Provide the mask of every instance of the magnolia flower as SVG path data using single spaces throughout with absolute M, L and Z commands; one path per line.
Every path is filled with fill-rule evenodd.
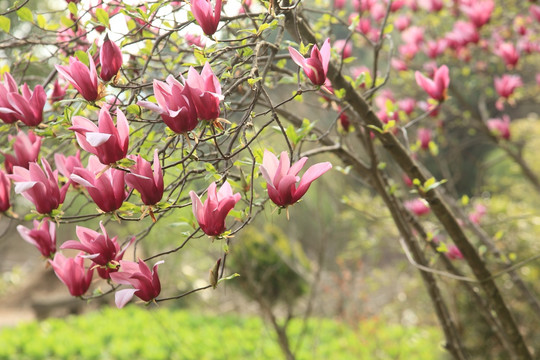
M 29 170 L 18 166 L 13 167 L 13 174 L 7 176 L 15 182 L 15 192 L 22 195 L 36 206 L 36 212 L 43 214 L 47 214 L 56 209 L 63 203 L 67 189 L 67 183 L 60 190 L 58 186 L 58 170 L 53 171 L 45 158 L 41 158 L 43 169 L 35 162 L 29 163 Z
M 80 254 L 73 258 L 66 258 L 62 253 L 56 253 L 53 260 L 49 260 L 50 263 L 58 278 L 67 286 L 69 291 L 72 296 L 82 296 L 88 289 L 92 280 L 93 272 L 92 268 L 86 270 L 84 264 L 84 259 Z
M 446 257 L 451 260 L 458 260 L 463 259 L 463 256 L 461 252 L 457 246 L 455 245 L 450 245 L 449 247 L 448 245 L 448 250 L 445 254 Z
M 216 0 L 215 10 L 214 8 L 213 10 L 210 0 L 191 0 L 191 8 L 193 15 L 197 22 L 201 27 L 204 33 L 209 36 L 213 35 L 216 32 L 220 19 L 222 3 L 222 0 Z
M 417 134 L 418 140 L 420 144 L 420 148 L 425 150 L 429 149 L 429 144 L 431 141 L 432 133 L 430 129 L 423 128 L 419 128 L 417 132 Z
M 94 264 L 98 265 L 98 272 L 103 279 L 108 279 L 111 272 L 117 271 L 119 265 L 119 261 L 122 260 L 124 254 L 127 248 L 135 241 L 135 236 L 121 249 L 117 241 L 117 236 L 113 238 L 109 237 L 102 222 L 100 222 L 100 226 L 102 233 L 80 226 L 75 227 L 77 236 L 80 241 L 70 240 L 66 241 L 61 247 L 61 249 L 74 249 L 83 251 L 89 254 L 85 257 L 92 260 Z
M 63 100 L 66 94 L 66 91 L 70 84 L 66 84 L 62 87 L 60 84 L 58 79 L 56 79 L 54 84 L 53 86 L 53 90 L 48 101 L 52 104 L 58 101 L 59 101 Z
M 101 67 L 100 78 L 105 81 L 109 81 L 118 74 L 123 62 L 122 55 L 120 48 L 106 36 L 105 40 L 101 48 L 100 55 L 100 61 Z
M 407 201 L 404 204 L 405 208 L 406 208 L 411 212 L 417 216 L 420 216 L 428 214 L 430 212 L 430 208 L 428 204 L 422 199 L 418 198 L 413 200 Z
M 215 182 L 211 183 L 207 190 L 207 198 L 203 204 L 198 195 L 192 190 L 189 194 L 192 200 L 192 207 L 193 213 L 197 220 L 202 231 L 209 236 L 217 236 L 223 233 L 226 229 L 225 222 L 225 218 L 230 211 L 240 199 L 241 195 L 239 193 L 233 194 L 232 189 L 229 183 L 225 181 L 219 191 L 217 191 Z
M 345 39 L 341 39 L 334 42 L 334 47 L 339 55 L 340 53 L 342 57 L 344 59 L 351 57 L 352 53 L 352 42 Z
M 435 71 L 433 78 L 433 80 L 427 78 L 417 71 L 415 72 L 415 76 L 417 84 L 422 87 L 431 98 L 440 102 L 444 101 L 448 97 L 446 95 L 450 80 L 448 67 L 445 64 Z
M 99 84 L 98 82 L 97 73 L 94 61 L 92 57 L 88 56 L 90 66 L 88 67 L 78 59 L 74 57 L 70 57 L 68 66 L 56 65 L 55 66 L 59 73 L 71 83 L 86 100 L 91 101 L 96 101 L 102 97 Z
M 0 86 L 0 119 L 6 123 L 12 123 L 17 120 L 21 120 L 25 124 L 29 126 L 37 126 L 43 121 L 43 109 L 47 99 L 46 93 L 41 85 L 37 85 L 32 92 L 26 83 L 22 85 L 22 95 L 21 95 L 13 78 L 9 73 L 5 73 L 4 78 L 4 84 Z
M 146 101 L 139 101 L 137 104 L 160 114 L 166 125 L 173 131 L 180 134 L 188 132 L 194 129 L 198 125 L 197 112 L 194 104 L 192 98 L 191 90 L 189 86 L 184 86 L 171 75 L 169 75 L 164 83 L 155 79 L 153 83 L 154 95 L 158 104 Z
M 74 168 L 70 178 L 76 183 L 85 187 L 93 200 L 100 209 L 105 212 L 111 212 L 120 208 L 126 197 L 124 185 L 124 171 L 110 168 L 104 171 L 105 166 L 99 162 L 98 158 L 94 156 L 90 156 L 87 168 Z M 102 173 L 97 179 L 95 175 Z
M 80 116 L 74 116 L 72 120 L 73 126 L 68 129 L 75 131 L 77 141 L 83 149 L 93 154 L 97 155 L 101 163 L 108 165 L 124 158 L 127 154 L 129 143 L 129 125 L 125 116 L 119 108 L 117 111 L 117 126 L 115 127 L 111 116 L 106 106 L 101 108 L 97 127 L 92 121 Z
M 4 165 L 7 173 L 13 173 L 13 166 L 19 166 L 28 169 L 31 162 L 37 162 L 41 144 L 41 137 L 35 135 L 32 131 L 28 131 L 28 135 L 21 130 L 20 129 L 14 141 L 13 146 L 14 155 L 4 153 L 5 161 Z M 9 134 L 8 138 L 10 141 L 14 138 Z
M 509 140 L 511 135 L 510 132 L 510 117 L 507 115 L 503 115 L 502 119 L 498 118 L 488 120 L 487 125 L 490 131 L 495 134 L 506 140 Z
M 185 82 L 191 91 L 191 99 L 192 99 L 197 111 L 197 116 L 199 120 L 214 120 L 218 118 L 220 113 L 220 109 L 219 105 L 223 97 L 221 93 L 221 87 L 218 79 L 214 73 L 208 61 L 204 66 L 200 74 L 191 66 L 188 72 L 188 76 Z
M 523 85 L 520 75 L 511 75 L 505 74 L 500 77 L 494 77 L 494 84 L 496 92 L 503 98 L 508 98 L 514 93 L 515 89 Z
M 496 46 L 495 52 L 498 56 L 502 58 L 508 68 L 514 68 L 517 64 L 521 55 L 519 53 L 513 44 L 509 43 L 501 43 Z
M 70 177 L 73 172 L 74 168 L 78 167 L 83 168 L 80 157 L 80 150 L 78 150 L 75 156 L 70 156 L 66 157 L 66 156 L 60 153 L 55 153 L 54 158 L 57 170 L 67 179 L 69 183 L 73 182 Z
M 319 163 L 312 166 L 306 171 L 302 177 L 296 176 L 300 171 L 308 159 L 307 157 L 303 157 L 291 166 L 287 151 L 282 152 L 279 160 L 275 155 L 267 150 L 265 150 L 263 158 L 263 163 L 260 167 L 260 170 L 267 183 L 268 194 L 271 200 L 277 205 L 281 207 L 286 207 L 295 203 L 307 192 L 312 182 L 332 168 L 332 166 L 329 162 Z M 295 185 L 299 182 L 298 186 Z
M 303 68 L 304 72 L 314 85 L 320 86 L 325 84 L 331 52 L 329 38 L 322 45 L 320 52 L 316 44 L 313 46 L 310 58 L 306 59 L 295 49 L 289 46 L 289 53 L 293 61 L 298 65 Z
M 118 308 L 122 308 L 131 300 L 134 295 L 146 302 L 152 301 L 154 299 L 161 293 L 161 286 L 157 270 L 159 265 L 165 262 L 163 261 L 159 261 L 154 265 L 152 271 L 143 260 L 139 259 L 138 263 L 124 260 L 120 260 L 120 267 L 119 271 L 110 274 L 111 279 L 118 284 L 130 285 L 134 288 L 118 290 L 115 294 L 115 303 Z
M 462 5 L 460 8 L 464 14 L 466 14 L 470 21 L 478 28 L 482 27 L 484 25 L 489 21 L 495 6 L 493 0 L 478 0 L 466 5 Z
M 40 222 L 36 220 L 33 221 L 34 229 L 29 229 L 22 225 L 17 225 L 17 230 L 23 239 L 37 248 L 45 258 L 52 258 L 56 252 L 56 224 L 46 218 Z
M 4 172 L 0 170 L 0 212 L 3 212 L 7 211 L 10 207 L 10 196 L 11 184 L 7 176 Z
M 158 156 L 158 152 L 157 148 L 154 152 L 153 165 L 154 169 L 152 172 L 151 164 L 140 156 L 130 156 L 130 159 L 135 160 L 135 165 L 130 168 L 130 173 L 126 174 L 125 179 L 127 185 L 137 190 L 141 194 L 141 198 L 144 204 L 149 205 L 153 205 L 159 202 L 162 198 L 164 189 L 163 174 Z

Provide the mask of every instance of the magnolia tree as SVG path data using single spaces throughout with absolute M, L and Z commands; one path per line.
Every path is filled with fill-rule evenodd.
M 480 226 L 487 209 L 480 205 L 467 215 L 452 170 L 442 175 L 431 165 L 444 157 L 443 150 L 458 146 L 454 129 L 464 129 L 500 148 L 513 160 L 536 191 L 540 190 L 540 181 L 511 136 L 511 117 L 520 103 L 530 101 L 536 92 L 540 6 L 521 2 L 497 5 L 494 0 L 453 0 L 257 1 L 130 1 L 57 1 L 58 10 L 30 11 L 31 1 L 17 1 L 0 14 L 2 61 L 0 91 L 0 117 L 4 170 L 0 172 L 0 209 L 7 218 L 33 220 L 33 227 L 17 226 L 22 238 L 35 246 L 74 296 L 87 299 L 104 294 L 87 294 L 91 284 L 100 281 L 105 294 L 114 292 L 116 305 L 123 308 L 134 296 L 144 302 L 174 301 L 188 294 L 214 287 L 228 277 L 227 254 L 243 244 L 234 242 L 234 236 L 268 208 L 294 222 L 294 213 L 289 209 L 309 193 L 310 184 L 320 177 L 354 176 L 384 201 L 398 230 L 404 254 L 420 274 L 445 337 L 445 348 L 453 358 L 464 359 L 470 355 L 454 319 L 463 315 L 451 311 L 440 280 L 447 277 L 466 294 L 495 337 L 503 358 L 532 359 L 540 350 L 533 340 L 535 326 L 518 324 L 512 298 L 526 299 L 527 309 L 539 324 L 540 304 L 533 290 L 517 270 L 524 262 L 513 263 Z M 223 254 L 210 272 L 209 284 L 182 294 L 162 294 L 158 264 L 173 261 L 186 244 L 195 239 L 223 242 Z M 193 229 L 172 248 L 165 248 L 144 258 L 127 259 L 126 251 L 156 234 L 161 219 L 174 216 L 188 208 L 193 211 Z M 106 230 L 110 221 L 144 223 L 144 230 L 123 240 Z M 78 224 L 71 240 L 57 245 L 56 234 L 67 223 Z M 503 295 L 498 277 L 507 275 L 518 290 Z M 426 228 L 423 215 L 433 214 L 436 230 Z M 100 219 L 99 229 L 85 228 L 85 221 Z M 81 251 L 77 256 L 67 255 L 66 248 Z M 308 158 L 316 158 L 319 162 L 307 167 Z

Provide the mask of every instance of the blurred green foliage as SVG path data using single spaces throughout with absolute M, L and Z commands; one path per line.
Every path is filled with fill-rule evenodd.
M 55 359 L 83 360 L 164 359 L 202 360 L 219 359 L 280 359 L 281 355 L 272 330 L 265 327 L 259 318 L 233 315 L 208 316 L 186 311 L 173 311 L 163 308 L 150 311 L 132 306 L 121 310 L 109 309 L 81 316 L 75 316 L 64 319 L 53 319 L 21 325 L 15 328 L 7 328 L 0 331 L 0 359 L 21 360 Z M 297 359 L 418 359 L 443 359 L 443 351 L 437 343 L 443 338 L 436 328 L 405 327 L 382 323 L 374 319 L 361 322 L 356 330 L 331 320 L 313 318 L 309 322 L 302 345 L 297 354 Z M 298 320 L 291 322 L 288 335 L 294 340 L 301 332 L 302 322 Z

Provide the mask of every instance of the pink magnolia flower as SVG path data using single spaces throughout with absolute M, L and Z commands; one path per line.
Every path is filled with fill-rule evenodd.
M 193 213 L 203 232 L 210 236 L 217 236 L 221 234 L 226 230 L 225 221 L 226 216 L 235 205 L 239 201 L 241 197 L 240 193 L 233 194 L 232 189 L 229 183 L 225 181 L 218 192 L 215 182 L 211 183 L 207 190 L 207 198 L 203 204 L 197 194 L 193 191 L 189 192 L 192 202 L 192 207 Z
M 0 86 L 0 119 L 7 123 L 12 123 L 17 120 L 21 120 L 25 124 L 29 126 L 38 126 L 43 120 L 43 111 L 47 96 L 42 86 L 37 84 L 32 92 L 26 83 L 21 86 L 21 95 L 14 80 L 9 73 L 5 73 L 4 78 L 4 84 Z
M 169 75 L 166 80 L 166 83 L 156 80 L 153 83 L 154 95 L 157 101 L 157 105 L 151 102 L 145 101 L 139 101 L 137 104 L 160 114 L 164 122 L 170 129 L 179 134 L 188 132 L 194 129 L 198 125 L 197 112 L 194 104 L 192 98 L 191 90 L 189 86 L 184 86 L 177 81 L 173 76 Z
M 7 176 L 4 172 L 0 170 L 0 212 L 3 212 L 7 211 L 10 207 L 10 196 L 11 184 Z
M 110 274 L 111 279 L 118 284 L 130 285 L 134 288 L 118 290 L 115 294 L 115 303 L 118 308 L 122 308 L 131 300 L 134 295 L 146 302 L 149 302 L 156 298 L 161 292 L 161 286 L 157 270 L 159 265 L 165 261 L 160 261 L 155 264 L 151 270 L 145 262 L 139 259 L 138 263 L 129 261 L 120 260 L 120 270 Z
M 101 90 L 98 82 L 97 73 L 94 61 L 91 56 L 88 56 L 90 65 L 88 67 L 75 57 L 70 57 L 68 66 L 56 65 L 55 66 L 59 73 L 70 82 L 85 99 L 89 101 L 96 101 L 102 97 Z
M 211 36 L 216 32 L 220 19 L 221 14 L 222 0 L 216 0 L 215 10 L 214 8 L 213 10 L 210 0 L 191 0 L 191 10 L 193 15 L 197 22 L 201 27 L 203 31 L 207 36 Z
M 446 257 L 451 260 L 458 260 L 463 259 L 463 256 L 461 252 L 457 247 L 456 245 L 450 245 L 449 247 L 448 245 L 448 250 L 445 254 Z
M 36 206 L 36 211 L 41 214 L 47 214 L 56 209 L 63 203 L 67 189 L 66 184 L 59 190 L 58 183 L 58 170 L 52 171 L 50 165 L 44 157 L 41 161 L 43 168 L 42 170 L 37 163 L 33 162 L 29 164 L 29 169 L 17 166 L 13 166 L 13 174 L 7 176 L 15 182 L 15 192 L 22 195 Z
M 402 32 L 401 36 L 404 42 L 410 44 L 416 44 L 418 45 L 423 42 L 424 33 L 424 29 L 418 26 L 412 26 Z
M 36 135 L 31 131 L 28 131 L 28 135 L 21 130 L 20 129 L 14 141 L 13 146 L 14 155 L 10 154 L 4 153 L 5 161 L 4 165 L 7 173 L 12 174 L 14 166 L 19 166 L 28 169 L 31 162 L 37 162 L 38 157 L 40 150 L 42 138 Z M 8 138 L 10 141 L 14 138 L 9 134 Z
M 395 19 L 394 24 L 397 30 L 401 32 L 408 28 L 409 27 L 411 23 L 411 19 L 410 16 L 406 15 L 402 15 Z
M 495 90 L 501 97 L 506 98 L 510 97 L 514 93 L 515 89 L 523 85 L 522 81 L 519 75 L 511 75 L 505 74 L 500 77 L 495 77 L 494 82 Z
M 84 264 L 84 259 L 80 254 L 74 258 L 66 258 L 62 253 L 56 253 L 53 260 L 49 260 L 49 262 L 53 268 L 58 278 L 67 286 L 69 291 L 72 296 L 82 296 L 88 289 L 91 283 L 93 274 L 93 268 L 86 270 Z
M 450 80 L 448 67 L 445 64 L 435 71 L 433 78 L 433 80 L 427 78 L 423 76 L 420 72 L 416 71 L 415 74 L 416 81 L 419 86 L 423 88 L 430 97 L 440 102 L 444 101 L 448 97 L 446 95 Z
M 200 74 L 191 66 L 189 70 L 187 79 L 185 80 L 186 86 L 189 86 L 191 93 L 191 98 L 195 106 L 197 113 L 198 120 L 214 120 L 218 118 L 220 114 L 220 109 L 219 105 L 223 97 L 221 92 L 221 88 L 219 80 L 212 70 L 210 64 L 206 62 Z
M 401 111 L 405 112 L 405 114 L 410 115 L 414 110 L 416 105 L 416 101 L 414 98 L 408 97 L 402 99 L 398 101 L 398 106 Z
M 380 22 L 385 16 L 386 12 L 386 6 L 381 3 L 377 2 L 374 2 L 370 8 L 369 12 L 371 16 L 376 22 Z
M 501 43 L 496 47 L 495 52 L 498 56 L 502 58 L 508 68 L 512 68 L 516 66 L 518 62 L 520 57 L 519 53 L 513 44 L 509 43 Z
M 119 262 L 122 258 L 127 248 L 135 241 L 135 236 L 121 249 L 117 241 L 117 237 L 110 238 L 102 222 L 100 222 L 101 233 L 81 226 L 76 227 L 77 238 L 81 241 L 69 240 L 62 244 L 61 249 L 73 249 L 80 250 L 88 254 L 85 258 L 91 259 L 94 264 L 98 265 L 98 272 L 103 279 L 108 279 L 111 272 L 117 271 L 119 266 Z
M 80 116 L 74 116 L 72 120 L 73 126 L 68 129 L 75 131 L 77 141 L 82 148 L 87 151 L 98 156 L 99 160 L 104 164 L 112 164 L 124 158 L 127 154 L 129 143 L 129 125 L 125 116 L 121 110 L 117 108 L 117 126 L 115 127 L 111 116 L 106 105 L 100 109 L 99 116 L 98 127 L 92 121 Z
M 400 45 L 398 48 L 399 53 L 404 59 L 408 60 L 412 60 L 420 50 L 420 46 L 416 43 L 407 43 Z
M 432 133 L 430 129 L 423 128 L 419 128 L 417 132 L 418 141 L 420 142 L 420 148 L 425 150 L 429 149 L 429 143 L 431 142 L 432 134 Z
M 427 203 L 422 199 L 418 198 L 417 199 L 406 201 L 404 204 L 405 208 L 417 216 L 422 216 L 427 214 L 430 212 L 430 208 Z
M 439 55 L 443 54 L 446 49 L 447 45 L 447 41 L 444 39 L 440 39 L 436 41 L 428 41 L 425 45 L 424 52 L 425 50 L 426 55 L 432 59 L 436 59 Z
M 22 225 L 17 225 L 17 230 L 23 239 L 37 248 L 45 258 L 52 258 L 56 252 L 56 224 L 46 218 L 40 222 L 36 220 L 33 221 L 34 229 L 29 229 Z
M 393 57 L 391 60 L 391 64 L 393 68 L 397 71 L 407 71 L 408 69 L 407 63 L 404 60 Z
M 66 157 L 66 156 L 60 153 L 55 153 L 54 158 L 57 170 L 71 183 L 72 181 L 70 177 L 73 172 L 74 168 L 78 167 L 83 168 L 80 157 L 80 150 L 78 150 L 75 156 L 70 156 Z
M 85 187 L 93 200 L 100 209 L 105 212 L 111 212 L 120 208 L 126 197 L 124 185 L 124 171 L 118 170 L 111 167 L 103 172 L 105 166 L 99 162 L 98 158 L 94 156 L 90 156 L 87 168 L 74 168 L 70 178 L 76 183 Z M 97 179 L 95 175 L 102 173 Z
M 530 9 L 529 7 L 529 12 L 536 20 L 536 21 L 540 22 L 540 7 L 539 5 L 531 4 Z
M 447 33 L 445 37 L 448 47 L 458 50 L 470 43 L 474 44 L 479 42 L 480 36 L 477 28 L 472 23 L 463 21 L 456 21 L 451 32 Z
M 311 53 L 311 57 L 307 59 L 302 56 L 296 49 L 289 47 L 289 52 L 292 59 L 296 64 L 303 68 L 304 72 L 314 85 L 321 86 L 325 84 L 331 52 L 329 38 L 323 43 L 320 52 L 316 44 L 313 47 Z
M 436 12 L 440 11 L 443 7 L 443 0 L 418 0 L 418 5 L 426 10 L 430 12 Z
M 131 172 L 125 175 L 125 180 L 127 185 L 137 190 L 141 194 L 141 198 L 144 204 L 149 205 L 153 205 L 159 202 L 162 198 L 164 189 L 163 174 L 158 155 L 158 151 L 157 148 L 154 152 L 153 166 L 154 170 L 152 172 L 151 164 L 140 156 L 131 156 L 129 157 L 137 163 L 130 169 Z
M 469 219 L 472 223 L 476 224 L 480 224 L 481 218 L 487 213 L 487 209 L 484 205 L 480 204 L 477 204 L 473 212 L 469 214 Z
M 340 10 L 344 8 L 346 3 L 346 0 L 334 0 L 333 4 L 335 9 Z
M 477 28 L 480 28 L 488 22 L 489 22 L 490 18 L 495 6 L 493 0 L 479 0 L 466 5 L 463 5 L 460 7 L 462 11 Z
M 283 151 L 279 159 L 272 153 L 265 149 L 263 159 L 263 163 L 260 167 L 260 170 L 267 183 L 268 194 L 271 200 L 277 205 L 281 207 L 286 207 L 299 201 L 309 188 L 312 182 L 332 168 L 331 162 L 318 163 L 312 166 L 306 171 L 302 177 L 296 176 L 309 158 L 303 157 L 291 166 L 291 163 L 287 152 Z M 295 185 L 299 182 L 298 187 Z
M 10 73 L 6 72 L 3 76 L 3 84 L 0 84 L 0 118 L 3 122 L 8 124 L 16 122 L 18 119 L 15 115 L 14 111 L 12 110 L 11 103 L 8 97 L 8 94 L 13 93 L 18 93 L 18 86 L 14 79 Z
M 100 58 L 101 70 L 100 75 L 101 79 L 105 81 L 109 81 L 118 74 L 123 62 L 122 54 L 120 48 L 106 36 L 105 40 L 101 48 L 100 54 Z
M 510 117 L 507 115 L 503 115 L 502 119 L 498 118 L 490 119 L 487 121 L 487 125 L 490 131 L 495 134 L 506 140 L 509 140 L 511 135 L 510 130 Z
M 336 41 L 335 40 L 334 47 L 339 55 L 340 53 L 342 57 L 344 59 L 351 57 L 352 53 L 352 42 L 345 39 L 341 39 Z
M 66 91 L 69 86 L 69 84 L 67 84 L 62 87 L 60 84 L 58 78 L 53 85 L 53 90 L 48 101 L 52 104 L 59 101 L 63 100 L 66 94 Z
M 202 36 L 189 33 L 184 35 L 184 38 L 187 43 L 192 46 L 196 46 L 200 48 L 205 48 L 206 44 L 206 40 Z

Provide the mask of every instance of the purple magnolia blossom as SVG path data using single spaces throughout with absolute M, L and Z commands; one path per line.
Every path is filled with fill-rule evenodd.
M 100 61 L 101 67 L 100 78 L 105 81 L 109 81 L 117 75 L 122 65 L 123 61 L 122 54 L 120 48 L 113 42 L 106 37 L 104 42 L 101 48 L 100 55 Z
M 219 105 L 223 97 L 221 93 L 221 87 L 218 79 L 214 73 L 208 61 L 204 66 L 200 74 L 191 66 L 188 72 L 188 76 L 185 82 L 190 89 L 191 89 L 192 99 L 197 111 L 197 116 L 199 120 L 214 120 L 218 118 L 220 114 L 220 109 Z
M 58 278 L 67 286 L 69 291 L 72 296 L 82 296 L 88 289 L 91 283 L 93 274 L 93 269 L 91 268 L 87 270 L 84 265 L 84 259 L 80 254 L 73 258 L 66 258 L 62 253 L 56 253 L 53 260 L 49 260 L 49 262 L 53 268 Z
M 320 86 L 325 84 L 328 68 L 331 53 L 330 42 L 328 38 L 322 45 L 320 52 L 316 44 L 313 46 L 310 57 L 306 59 L 296 49 L 289 47 L 289 52 L 292 59 L 296 64 L 303 68 L 304 72 L 314 85 Z
M 437 101 L 441 102 L 445 100 L 447 96 L 447 90 L 450 82 L 448 66 L 444 65 L 437 69 L 436 69 L 433 76 L 433 80 L 426 77 L 417 71 L 415 74 L 416 81 L 419 86 L 423 88 L 430 97 Z
M 139 101 L 137 104 L 160 114 L 166 125 L 174 132 L 180 134 L 188 132 L 194 129 L 198 123 L 196 109 L 192 99 L 191 90 L 189 86 L 184 86 L 172 76 L 168 76 L 165 83 L 154 79 L 153 85 L 154 95 L 158 104 L 146 101 Z
M 29 164 L 29 170 L 18 166 L 13 167 L 13 174 L 7 176 L 15 182 L 15 192 L 22 195 L 34 204 L 38 213 L 47 214 L 59 207 L 63 203 L 68 187 L 66 183 L 60 190 L 58 186 L 58 170 L 53 171 L 46 159 L 42 158 L 41 161 L 43 169 L 35 162 Z
M 49 222 L 49 219 L 46 218 L 40 222 L 36 220 L 33 221 L 34 229 L 29 229 L 22 225 L 17 225 L 17 230 L 23 239 L 37 248 L 45 258 L 52 258 L 56 252 L 56 225 L 53 221 Z
M 14 141 L 13 146 L 14 155 L 6 153 L 4 153 L 5 161 L 4 165 L 7 173 L 13 173 L 13 166 L 19 166 L 28 169 L 31 162 L 37 162 L 41 146 L 41 142 L 42 138 L 36 135 L 32 131 L 28 131 L 28 135 L 20 129 Z M 14 137 L 9 134 L 8 139 L 11 141 Z
M 117 241 L 117 237 L 110 238 L 102 222 L 100 222 L 101 233 L 81 226 L 76 226 L 76 232 L 77 236 L 80 241 L 70 240 L 66 241 L 61 247 L 61 249 L 73 249 L 80 250 L 88 254 L 86 257 L 92 260 L 94 264 L 98 265 L 98 272 L 103 279 L 108 279 L 111 272 L 118 271 L 119 263 L 122 259 L 127 247 L 135 241 L 135 236 L 121 249 Z
M 4 84 L 0 86 L 0 119 L 6 123 L 12 123 L 17 120 L 21 120 L 25 124 L 29 126 L 38 126 L 43 120 L 43 112 L 44 106 L 47 100 L 47 96 L 42 86 L 37 84 L 32 92 L 26 83 L 21 86 L 21 94 L 20 94 L 15 81 L 9 73 L 4 74 Z
M 75 57 L 70 57 L 68 66 L 56 65 L 55 66 L 59 73 L 71 83 L 86 100 L 91 101 L 95 101 L 102 97 L 99 86 L 95 64 L 92 57 L 88 56 L 90 65 L 88 67 Z
M 7 176 L 4 172 L 0 170 L 0 212 L 3 212 L 7 211 L 10 207 L 10 196 L 11 184 Z
M 265 149 L 263 159 L 263 163 L 260 167 L 261 173 L 267 183 L 268 194 L 271 200 L 277 205 L 281 207 L 286 207 L 295 203 L 301 199 L 309 188 L 312 182 L 332 168 L 331 163 L 327 162 L 319 163 L 312 166 L 306 171 L 302 177 L 297 175 L 308 160 L 307 156 L 302 158 L 292 165 L 287 152 L 283 151 L 279 159 L 272 153 Z
M 94 156 L 90 156 L 87 168 L 74 168 L 70 178 L 76 183 L 85 187 L 93 200 L 100 209 L 105 212 L 111 212 L 120 208 L 126 197 L 124 178 L 124 171 L 119 170 L 112 168 L 105 169 L 105 165 L 99 162 L 98 158 Z M 100 176 L 96 178 L 97 174 L 101 174 Z
M 216 31 L 220 20 L 221 10 L 222 4 L 222 0 L 216 0 L 215 10 L 214 8 L 213 10 L 210 0 L 191 0 L 191 10 L 193 15 L 197 22 L 201 27 L 204 33 L 209 36 L 213 35 Z
M 193 213 L 203 232 L 210 236 L 217 236 L 223 233 L 226 229 L 225 222 L 225 218 L 230 211 L 240 199 L 241 195 L 239 193 L 233 194 L 232 189 L 229 183 L 226 180 L 218 192 L 214 181 L 208 188 L 207 193 L 208 196 L 203 205 L 200 199 L 194 191 L 190 191 L 190 196 L 192 200 Z
M 135 161 L 135 165 L 131 167 L 131 172 L 125 175 L 125 180 L 127 185 L 137 190 L 141 195 L 142 202 L 146 205 L 153 205 L 159 202 L 162 198 L 164 189 L 163 174 L 158 155 L 158 150 L 156 149 L 154 153 L 153 165 L 154 169 L 152 172 L 151 164 L 139 155 L 137 157 L 131 156 L 129 158 Z
M 134 288 L 118 290 L 115 294 L 115 302 L 118 308 L 122 308 L 131 300 L 134 295 L 146 302 L 152 301 L 154 299 L 161 293 L 161 286 L 157 270 L 159 265 L 165 261 L 160 261 L 155 264 L 151 270 L 145 262 L 139 259 L 138 263 L 129 261 L 121 260 L 120 263 L 120 270 L 110 274 L 111 279 L 118 284 L 130 285 Z
M 117 126 L 115 127 L 111 116 L 106 106 L 100 110 L 99 116 L 98 127 L 90 120 L 80 116 L 74 116 L 72 120 L 73 126 L 69 129 L 76 132 L 76 139 L 80 146 L 85 150 L 97 156 L 102 164 L 112 164 L 126 157 L 129 145 L 129 125 L 125 116 L 121 110 L 117 109 Z

